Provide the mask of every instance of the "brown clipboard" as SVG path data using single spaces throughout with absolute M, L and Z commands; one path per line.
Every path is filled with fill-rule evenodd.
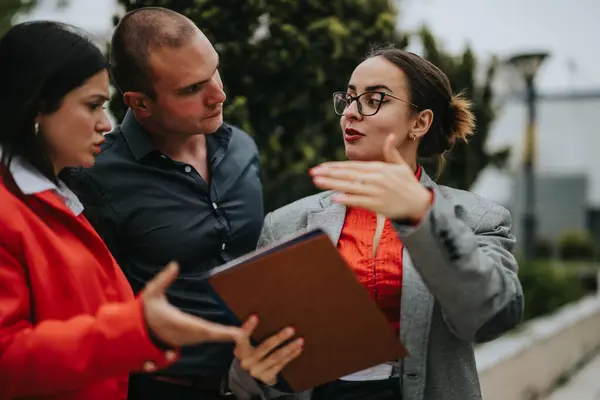
M 341 377 L 385 362 L 398 360 L 407 356 L 407 351 L 389 323 L 324 231 L 318 229 L 296 235 L 228 263 L 211 271 L 208 282 L 238 325 L 253 314 L 258 315 L 260 322 L 252 338 L 257 344 L 287 326 L 294 326 L 298 337 L 303 337 L 305 341 L 303 353 L 280 372 L 279 387 L 285 390 L 300 392 L 337 379 Z

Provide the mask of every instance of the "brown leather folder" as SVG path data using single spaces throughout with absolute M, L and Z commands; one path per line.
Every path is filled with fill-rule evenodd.
M 213 270 L 208 280 L 213 289 L 238 323 L 245 321 L 251 314 L 257 314 L 260 322 L 252 338 L 257 344 L 287 326 L 294 326 L 298 337 L 303 337 L 305 341 L 303 353 L 282 370 L 278 387 L 296 392 L 312 388 L 349 374 L 384 362 L 397 360 L 406 356 L 408 352 L 395 334 L 390 324 L 345 262 L 328 236 L 320 229 L 293 236 L 281 242 L 249 254 Z

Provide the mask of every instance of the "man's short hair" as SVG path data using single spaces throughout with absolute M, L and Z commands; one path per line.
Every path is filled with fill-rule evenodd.
M 124 15 L 115 28 L 111 41 L 110 58 L 111 73 L 114 83 L 122 93 L 129 91 L 141 92 L 153 98 L 155 97 L 152 75 L 148 61 L 150 52 L 154 49 L 164 47 L 177 48 L 181 46 L 197 32 L 197 28 L 192 21 L 183 15 L 168 9 L 157 7 L 144 7 L 130 12 Z

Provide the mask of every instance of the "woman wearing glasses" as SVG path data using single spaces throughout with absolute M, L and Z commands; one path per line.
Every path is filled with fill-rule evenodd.
M 368 399 L 373 400 L 473 400 L 481 398 L 473 347 L 474 343 L 493 339 L 516 326 L 521 320 L 523 305 L 522 289 L 517 276 L 517 263 L 511 252 L 514 242 L 509 211 L 472 193 L 437 185 L 417 163 L 418 157 L 442 157 L 456 142 L 465 141 L 475 127 L 469 102 L 459 95 L 453 95 L 448 79 L 438 68 L 419 56 L 393 48 L 375 50 L 354 70 L 345 93 L 334 93 L 334 106 L 340 121 L 348 161 L 322 164 L 311 171 L 315 184 L 326 192 L 300 200 L 267 215 L 260 242 L 263 246 L 301 230 L 323 226 L 405 344 L 410 354 L 406 359 L 357 372 L 304 393 L 292 395 L 295 399 L 332 400 Z M 283 333 L 271 342 L 266 341 L 254 349 L 247 340 L 239 341 L 235 352 L 241 363 L 235 363 L 231 376 L 232 386 L 241 400 L 262 394 L 271 399 L 281 395 L 273 385 L 278 372 L 299 353 L 297 342 L 271 353 L 285 337 Z M 251 332 L 256 321 L 245 326 L 246 335 Z

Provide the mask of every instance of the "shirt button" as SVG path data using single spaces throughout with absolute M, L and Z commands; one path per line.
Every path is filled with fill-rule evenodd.
M 187 173 L 191 172 L 191 168 L 190 166 L 186 166 L 184 169 L 186 173 Z
M 218 209 L 218 205 L 214 202 L 212 204 L 213 209 L 217 210 Z
M 152 361 L 145 361 L 143 365 L 143 371 L 146 372 L 153 372 L 157 370 L 157 368 L 156 363 L 155 363 Z

